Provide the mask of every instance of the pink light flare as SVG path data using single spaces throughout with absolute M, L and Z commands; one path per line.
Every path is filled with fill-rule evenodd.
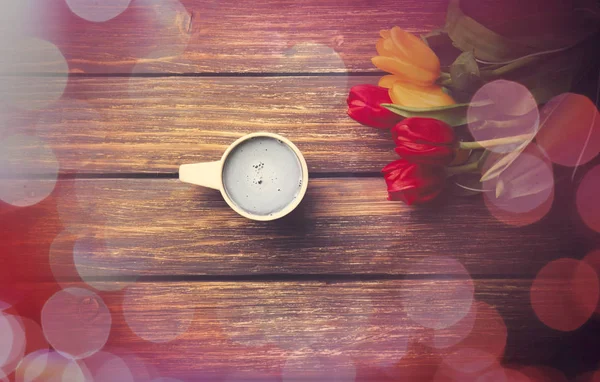
M 492 215 L 505 224 L 515 226 L 523 226 L 535 223 L 540 220 L 550 211 L 554 198 L 554 177 L 552 165 L 539 148 L 535 144 L 531 143 L 523 150 L 509 166 L 496 177 L 483 182 L 483 188 L 491 191 L 484 193 L 484 199 L 486 206 Z M 482 167 L 484 172 L 495 164 L 502 156 L 491 154 Z
M 504 370 L 497 361 L 495 361 L 484 369 L 472 372 L 464 371 L 460 371 L 453 368 L 444 363 L 441 364 L 434 377 L 433 382 L 478 382 L 487 376 L 493 376 L 497 379 L 493 382 L 502 382 L 506 381 L 506 376 Z
M 402 291 L 403 304 L 410 319 L 424 327 L 435 329 L 444 329 L 457 323 L 468 314 L 473 301 L 474 287 L 473 282 L 468 272 L 461 263 L 450 257 L 432 256 L 415 264 L 408 269 L 409 274 L 417 274 L 423 276 L 414 282 L 413 287 Z
M 518 369 L 521 373 L 528 377 L 531 382 L 568 382 L 568 380 L 564 374 L 558 370 L 550 367 L 544 366 L 526 366 Z
M 497 368 L 492 370 L 485 373 L 475 380 L 477 382 L 533 382 L 524 374 L 516 370 L 508 368 Z
M 475 141 L 481 142 L 486 149 L 498 153 L 508 153 L 515 150 L 519 146 L 520 142 L 498 145 L 485 143 L 490 140 L 495 139 L 529 135 L 531 140 L 539 128 L 539 113 L 535 99 L 526 87 L 518 83 L 505 80 L 497 80 L 488 83 L 481 87 L 475 94 L 467 111 L 468 128 Z
M 587 254 L 583 259 L 583 261 L 590 265 L 596 272 L 597 275 L 600 281 L 600 249 L 596 249 Z M 600 296 L 599 298 L 599 302 L 595 310 L 595 314 L 600 314 Z
M 507 328 L 502 318 L 495 308 L 481 301 L 476 301 L 477 313 L 473 327 L 469 335 L 463 340 L 456 345 L 447 349 L 444 363 L 456 370 L 465 373 L 476 373 L 491 367 L 503 355 L 507 339 Z
M 332 355 L 308 354 L 303 351 L 296 354 L 291 354 L 286 361 L 282 369 L 282 382 L 326 381 L 345 382 L 354 382 L 356 377 L 356 369 L 354 364 L 351 359 L 342 355 Z
M 13 372 L 25 354 L 26 344 L 26 334 L 20 317 L 10 314 L 0 313 L 0 376 L 4 375 L 8 375 Z
M 102 350 L 83 360 L 83 361 L 93 377 L 93 382 L 110 382 L 114 381 L 125 382 L 148 382 L 158 377 L 158 373 L 152 368 L 147 365 L 145 361 L 136 355 L 123 349 L 111 349 L 111 352 Z
M 103 0 L 102 5 L 98 5 L 98 1 L 94 0 L 66 0 L 67 4 L 73 13 L 86 20 L 93 22 L 104 22 L 114 18 L 126 10 L 132 0 Z
M 552 162 L 560 165 L 572 167 L 587 163 L 600 153 L 600 117 L 597 107 L 587 96 L 571 93 L 566 93 L 555 97 L 546 104 L 541 111 L 541 116 L 542 125 L 536 137 L 537 143 L 545 152 Z
M 175 288 L 163 288 L 159 289 L 149 284 L 133 284 L 126 289 L 122 305 L 125 319 L 130 329 L 137 335 L 144 340 L 156 343 L 164 343 L 172 341 L 187 332 L 194 318 L 194 306 L 190 304 L 190 298 L 186 291 Z M 149 321 L 148 317 L 157 315 L 158 319 Z M 147 312 L 152 312 L 151 316 Z
M 112 323 L 112 317 L 104 301 L 96 294 L 86 289 L 78 288 L 66 288 L 54 294 L 46 303 L 42 309 L 41 318 L 43 331 L 50 344 L 59 352 L 65 356 L 76 359 L 88 357 L 101 349 L 106 344 Z
M 50 350 L 38 350 L 38 351 L 28 354 L 19 365 L 15 374 L 15 382 L 88 382 L 93 380 L 87 368 L 83 363 L 64 357 L 56 351 Z
M 584 176 L 577 190 L 576 197 L 576 203 L 577 209 L 582 220 L 588 227 L 596 232 L 600 232 L 600 205 L 597 201 L 600 194 L 600 164 L 587 172 Z
M 473 329 L 477 313 L 477 304 L 473 303 L 468 313 L 459 321 L 455 324 L 446 328 L 434 330 L 430 339 L 424 343 L 437 349 L 446 349 L 459 343 L 469 335 Z
M 562 331 L 572 331 L 578 329 L 590 318 L 597 306 L 599 295 L 599 281 L 595 270 L 585 262 L 567 258 L 563 258 L 551 262 L 542 268 L 538 273 L 531 287 L 530 294 L 532 307 L 537 316 L 543 323 L 551 328 Z

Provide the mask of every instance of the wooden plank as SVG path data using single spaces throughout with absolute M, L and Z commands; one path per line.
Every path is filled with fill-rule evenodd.
M 397 25 L 413 33 L 425 33 L 444 26 L 448 0 L 423 1 L 367 0 L 307 0 L 301 1 L 260 0 L 249 2 L 225 0 L 134 0 L 123 13 L 106 22 L 87 21 L 69 10 L 64 0 L 28 0 L 28 12 L 7 17 L 9 32 L 16 28 L 30 27 L 37 35 L 56 44 L 66 58 L 72 73 L 129 73 L 137 61 L 145 63 L 141 71 L 187 73 L 210 72 L 258 73 L 263 72 L 323 72 L 376 71 L 369 58 L 375 54 L 375 45 L 379 30 Z M 572 32 L 566 10 L 584 6 L 581 1 L 568 3 L 558 0 L 533 0 L 526 3 L 516 0 L 462 0 L 466 12 L 486 24 L 514 34 L 517 28 L 519 37 L 537 32 L 546 35 L 563 28 L 563 35 Z M 87 8 L 87 18 L 113 12 L 104 3 L 96 8 Z M 545 18 L 545 12 L 563 15 L 560 24 L 554 19 Z M 513 19 L 532 18 L 511 29 Z M 528 25 L 525 31 L 520 25 Z
M 36 212 L 30 211 L 30 225 L 24 238 L 19 229 L 19 208 L 4 214 L 6 252 L 14 254 L 4 259 L 6 269 L 19 269 L 33 263 L 37 266 L 22 273 L 22 277 L 32 279 L 38 268 L 37 276 L 54 274 L 61 279 L 116 277 L 131 280 L 141 276 L 172 277 L 228 277 L 232 275 L 296 275 L 301 278 L 313 275 L 362 275 L 403 276 L 419 262 L 436 262 L 437 256 L 448 256 L 460 261 L 474 278 L 496 275 L 516 277 L 532 277 L 549 261 L 562 257 L 582 258 L 595 239 L 573 210 L 554 210 L 540 222 L 524 227 L 515 227 L 501 222 L 491 215 L 480 197 L 465 198 L 450 196 L 431 206 L 411 208 L 400 203 L 386 201 L 385 182 L 379 178 L 311 179 L 306 197 L 298 209 L 284 219 L 265 223 L 249 221 L 230 210 L 218 192 L 184 184 L 174 179 L 80 179 L 60 181 L 52 196 Z M 36 259 L 19 256 L 24 250 Z M 74 255 L 74 242 L 79 243 Z M 520 223 L 518 214 L 513 222 Z
M 448 0 L 423 2 L 406 1 L 399 5 L 396 1 L 390 0 L 374 3 L 368 0 L 337 1 L 329 0 L 285 1 L 263 0 L 248 2 L 229 0 L 134 0 L 121 15 L 105 22 L 91 22 L 76 16 L 62 0 L 32 0 L 45 14 L 37 15 L 38 22 L 37 33 L 55 43 L 68 61 L 72 73 L 129 73 L 138 60 L 146 63 L 142 71 L 187 73 L 208 72 L 260 73 L 265 72 L 322 72 L 377 71 L 368 58 L 374 55 L 379 29 L 400 25 L 413 32 L 425 32 L 443 25 Z M 104 5 L 98 5 L 97 11 L 88 11 L 92 14 L 108 11 Z
M 338 367 L 325 368 L 326 374 L 334 370 L 356 370 L 356 381 L 388 381 L 392 380 L 431 381 L 444 357 L 468 343 L 480 350 L 488 349 L 489 341 L 498 341 L 498 354 L 505 366 L 544 365 L 578 373 L 595 367 L 598 354 L 579 346 L 570 346 L 578 337 L 546 328 L 533 313 L 529 300 L 530 279 L 475 280 L 475 324 L 461 335 L 455 328 L 438 331 L 423 328 L 406 316 L 406 306 L 402 299 L 404 292 L 419 293 L 424 284 L 418 280 L 394 280 L 370 282 L 325 283 L 321 282 L 230 282 L 200 283 L 194 282 L 138 283 L 121 292 L 99 293 L 112 314 L 111 334 L 104 350 L 123 356 L 138 356 L 151 372 L 184 380 L 194 380 L 200 376 L 212 381 L 237 373 L 278 380 L 286 370 L 286 363 L 300 362 L 302 373 L 315 370 L 314 356 L 326 363 L 338 359 Z M 21 305 L 36 306 L 38 313 L 47 299 L 58 290 L 57 285 L 42 283 L 15 287 L 22 289 L 29 299 Z M 436 301 L 446 308 L 441 313 L 446 314 L 465 302 L 459 297 Z M 433 336 L 451 339 L 456 345 L 437 349 L 430 346 Z M 441 290 L 448 285 L 441 279 L 437 285 Z M 583 334 L 599 326 L 592 322 Z M 468 332 L 469 342 L 459 342 Z M 570 349 L 567 355 L 561 350 L 565 345 Z M 497 334 L 507 329 L 507 337 Z M 83 287 L 72 283 L 70 287 Z
M 347 116 L 346 100 L 350 86 L 362 83 L 376 83 L 378 77 L 330 77 L 214 78 L 173 77 L 165 78 L 71 78 L 65 96 L 53 105 L 33 112 L 22 112 L 12 109 L 5 114 L 7 121 L 0 130 L 0 136 L 12 134 L 35 134 L 52 148 L 59 161 L 62 172 L 127 173 L 176 173 L 180 164 L 217 160 L 231 143 L 240 136 L 257 131 L 268 131 L 282 134 L 297 144 L 306 157 L 310 172 L 377 172 L 397 156 L 393 151 L 394 144 L 389 133 L 361 125 Z M 35 168 L 46 168 L 48 164 L 32 165 Z M 41 95 L 31 93 L 32 100 Z

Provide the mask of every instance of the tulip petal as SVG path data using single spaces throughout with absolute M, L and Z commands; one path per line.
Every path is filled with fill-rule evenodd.
M 427 108 L 451 105 L 456 102 L 438 86 L 432 86 L 424 87 L 405 82 L 395 82 L 389 92 L 390 97 L 395 105 L 396 104 L 409 107 L 422 108 Z
M 402 81 L 402 80 L 399 76 L 393 75 L 386 75 L 382 77 L 381 78 L 378 83 L 378 86 L 390 89 L 395 82 Z
M 416 66 L 408 62 L 396 58 L 381 56 L 372 57 L 372 63 L 377 67 L 382 70 L 399 76 L 405 80 L 424 86 L 433 84 L 439 75 Z
M 376 44 L 376 48 L 378 55 L 383 56 L 390 56 L 393 54 L 385 49 L 384 39 L 379 39 Z
M 383 46 L 386 52 L 388 52 L 387 56 L 392 57 L 409 62 L 411 62 L 410 56 L 407 56 L 405 53 L 398 49 L 390 37 L 383 40 Z
M 403 56 L 407 57 L 416 65 L 432 72 L 439 76 L 440 70 L 440 60 L 430 47 L 425 44 L 420 38 L 410 33 L 405 31 L 398 27 L 393 27 L 390 33 L 391 40 L 398 51 L 400 51 Z
M 390 30 L 380 30 L 380 36 L 383 38 L 389 38 L 390 36 Z

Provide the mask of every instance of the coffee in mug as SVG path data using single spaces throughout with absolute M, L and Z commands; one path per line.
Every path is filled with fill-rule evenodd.
M 180 170 L 180 180 L 194 184 L 219 189 L 227 203 L 238 213 L 253 220 L 272 220 L 285 216 L 299 204 L 307 189 L 308 175 L 307 165 L 301 153 L 293 143 L 281 136 L 269 133 L 254 133 L 239 139 L 228 148 L 220 161 L 204 163 L 181 165 Z

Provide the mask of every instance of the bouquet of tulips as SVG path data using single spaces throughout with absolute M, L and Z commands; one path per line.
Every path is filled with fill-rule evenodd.
M 437 197 L 444 189 L 448 179 L 453 178 L 453 185 L 469 191 L 486 191 L 483 182 L 495 180 L 493 187 L 497 196 L 510 191 L 510 184 L 525 183 L 524 179 L 535 176 L 541 170 L 535 166 L 519 172 L 521 178 L 508 180 L 499 178 L 523 152 L 533 152 L 530 146 L 535 139 L 545 143 L 538 152 L 550 153 L 565 130 L 540 133 L 545 122 L 549 125 L 557 119 L 550 114 L 564 112 L 565 97 L 572 100 L 568 93 L 573 84 L 585 70 L 584 53 L 595 44 L 599 23 L 587 20 L 588 12 L 572 16 L 580 18 L 581 29 L 557 42 L 537 38 L 545 44 L 511 40 L 485 27 L 463 13 L 458 0 L 450 0 L 445 28 L 419 37 L 396 26 L 389 30 L 382 30 L 375 46 L 378 55 L 372 58 L 372 64 L 388 74 L 382 76 L 377 85 L 357 85 L 352 88 L 348 97 L 348 115 L 362 124 L 381 129 L 390 129 L 399 159 L 385 166 L 382 171 L 387 184 L 389 200 L 400 200 L 410 205 L 427 202 Z M 476 180 L 463 185 L 464 174 L 475 174 Z M 511 192 L 516 197 L 533 192 L 530 186 L 527 191 Z M 545 110 L 540 107 L 546 104 L 554 105 Z M 572 111 L 565 119 L 574 118 Z

